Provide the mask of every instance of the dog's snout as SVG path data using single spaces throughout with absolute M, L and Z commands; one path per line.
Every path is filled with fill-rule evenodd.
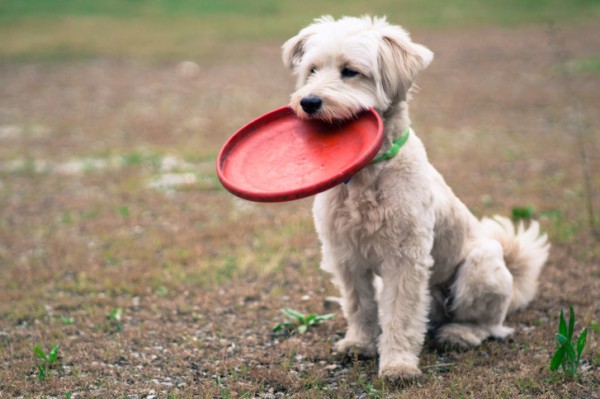
M 321 108 L 322 104 L 322 99 L 316 96 L 306 96 L 308 97 L 303 97 L 300 102 L 300 104 L 302 108 L 306 113 L 310 115 L 315 113 L 316 112 Z

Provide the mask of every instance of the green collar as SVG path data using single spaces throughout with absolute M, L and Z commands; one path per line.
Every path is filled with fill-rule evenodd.
M 391 159 L 397 155 L 399 151 L 404 145 L 407 141 L 410 135 L 410 127 L 402 135 L 399 139 L 395 140 L 389 150 L 375 158 L 370 162 L 372 164 Z
M 399 139 L 395 140 L 392 145 L 388 151 L 382 154 L 371 161 L 370 164 L 376 163 L 393 158 L 397 155 L 399 151 L 405 144 L 408 140 L 410 133 L 411 129 L 409 127 L 402 135 Z M 348 184 L 352 178 L 350 178 L 343 182 L 344 184 Z

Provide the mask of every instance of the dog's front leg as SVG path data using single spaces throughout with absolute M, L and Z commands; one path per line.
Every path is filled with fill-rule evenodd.
M 410 380 L 418 377 L 421 373 L 418 367 L 419 355 L 425 338 L 430 299 L 428 284 L 430 269 L 433 263 L 430 253 L 431 246 L 426 239 L 419 240 L 403 240 L 404 251 L 388 257 L 383 263 L 381 271 L 383 283 L 380 305 L 380 318 L 382 333 L 379 343 L 380 360 L 379 365 L 379 376 L 393 380 Z
M 335 344 L 335 352 L 351 354 L 355 353 L 368 357 L 375 356 L 377 352 L 376 341 L 379 334 L 377 304 L 375 298 L 374 275 L 372 270 L 347 262 L 338 268 L 337 278 L 343 295 L 342 302 L 343 312 L 348 324 L 348 328 L 344 338 Z

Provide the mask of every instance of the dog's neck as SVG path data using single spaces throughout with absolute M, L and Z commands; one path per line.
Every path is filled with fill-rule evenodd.
M 393 104 L 386 110 L 380 113 L 384 123 L 384 140 L 380 152 L 386 152 L 392 145 L 395 140 L 399 139 L 402 135 L 410 126 L 409 112 L 408 102 L 404 100 L 405 101 L 400 101 Z

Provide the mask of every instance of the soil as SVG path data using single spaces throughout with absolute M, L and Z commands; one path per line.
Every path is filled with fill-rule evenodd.
M 325 273 L 319 269 L 319 246 L 310 217 L 310 199 L 282 204 L 254 204 L 237 199 L 221 188 L 214 174 L 214 158 L 227 137 L 246 122 L 287 102 L 294 81 L 280 63 L 279 43 L 259 43 L 251 50 L 225 49 L 222 60 L 183 65 L 178 62 L 149 63 L 110 59 L 36 63 L 0 63 L 0 380 L 0 397 L 113 398 L 314 397 L 403 398 L 473 397 L 599 398 L 600 388 L 600 348 L 597 331 L 590 330 L 578 377 L 571 378 L 548 371 L 560 309 L 575 308 L 577 333 L 600 319 L 600 245 L 589 229 L 588 202 L 600 215 L 600 73 L 578 67 L 582 61 L 599 55 L 600 31 L 596 24 L 559 27 L 546 26 L 414 32 L 413 39 L 430 47 L 437 56 L 429 69 L 421 74 L 411 108 L 412 126 L 425 143 L 432 162 L 475 215 L 510 214 L 512 207 L 531 205 L 552 243 L 551 256 L 543 272 L 537 297 L 530 307 L 508 317 L 507 324 L 517 331 L 508 341 L 487 341 L 480 347 L 464 352 L 447 351 L 428 342 L 420 358 L 424 379 L 408 386 L 391 386 L 377 377 L 377 359 L 341 359 L 332 354 L 332 344 L 344 334 L 345 322 L 339 309 L 325 305 L 325 297 L 338 294 Z M 286 321 L 281 309 L 288 306 L 306 313 L 336 313 L 336 317 L 301 334 L 272 331 L 274 325 Z M 46 352 L 59 343 L 59 355 L 44 381 L 38 380 L 36 345 Z M 581 170 L 587 161 L 592 192 L 587 191 Z

